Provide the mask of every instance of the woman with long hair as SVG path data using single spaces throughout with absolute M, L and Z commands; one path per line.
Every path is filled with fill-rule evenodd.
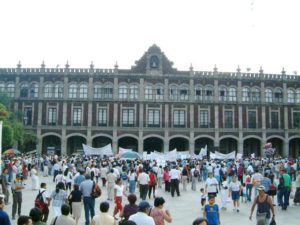
M 73 189 L 68 198 L 70 204 L 72 209 L 72 215 L 76 222 L 76 225 L 77 225 L 79 221 L 81 216 L 82 206 L 82 193 L 79 189 L 79 185 L 78 184 L 74 184 L 73 187 Z
M 52 201 L 52 205 L 55 216 L 60 216 L 61 214 L 61 206 L 65 203 L 67 203 L 67 192 L 63 189 L 65 189 L 65 186 L 63 182 L 59 182 L 56 186 L 56 190 L 52 192 L 51 197 Z
M 39 181 L 38 172 L 36 166 L 34 165 L 31 169 L 31 173 L 32 185 L 32 189 L 34 190 L 38 190 L 39 188 L 39 184 L 40 186 Z

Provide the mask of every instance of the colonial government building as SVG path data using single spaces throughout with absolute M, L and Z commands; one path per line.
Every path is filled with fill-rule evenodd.
M 135 150 L 139 152 L 156 150 L 162 152 L 167 152 L 175 148 L 179 151 L 199 152 L 200 148 L 207 145 L 209 150 L 217 150 L 223 153 L 234 151 L 248 155 L 252 153 L 261 156 L 265 143 L 271 142 L 276 149 L 276 155 L 298 157 L 300 150 L 300 135 L 296 128 L 300 126 L 300 76 L 286 74 L 284 70 L 279 74 L 265 74 L 262 69 L 257 73 L 243 73 L 239 68 L 234 72 L 220 72 L 216 67 L 211 71 L 194 71 L 192 66 L 186 71 L 178 71 L 158 47 L 154 44 L 135 64 L 131 69 L 119 69 L 117 65 L 112 69 L 96 69 L 92 63 L 89 68 L 77 69 L 71 68 L 68 63 L 62 68 L 46 68 L 43 62 L 40 68 L 22 68 L 20 63 L 14 68 L 0 68 L 0 91 L 5 93 L 13 99 L 13 110 L 23 111 L 23 121 L 26 129 L 35 131 L 38 140 L 36 147 L 39 152 L 45 152 L 49 149 L 54 149 L 62 154 L 70 154 L 82 148 L 82 143 L 95 147 L 102 147 L 111 143 L 115 153 L 119 147 Z

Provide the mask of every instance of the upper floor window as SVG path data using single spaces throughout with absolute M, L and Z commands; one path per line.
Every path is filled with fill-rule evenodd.
M 296 128 L 300 128 L 300 112 L 293 112 L 293 128 L 296 129 Z
M 295 92 L 293 90 L 289 89 L 288 91 L 287 89 L 287 102 L 290 103 L 295 103 Z
M 38 96 L 39 88 L 37 83 L 33 83 L 32 85 L 31 83 L 30 92 L 30 97 L 33 98 L 37 98 Z
M 227 89 L 224 87 L 220 87 L 219 96 L 219 101 L 227 101 Z
M 99 84 L 95 84 L 94 87 L 94 99 L 101 99 L 101 85 Z
M 279 127 L 279 113 L 276 111 L 272 111 L 271 114 L 271 128 L 276 129 L 280 128 Z
M 209 86 L 206 86 L 204 90 L 203 97 L 204 95 L 204 100 L 207 101 L 213 101 L 213 94 L 214 96 L 213 91 L 213 87 Z
M 153 86 L 151 84 L 147 84 L 145 87 L 145 99 L 148 100 L 152 100 L 153 98 Z
M 23 121 L 24 121 L 24 125 L 32 125 L 32 118 L 33 114 L 32 112 L 32 108 L 31 106 L 28 106 L 24 107 L 24 114 L 23 112 L 24 116 Z
M 125 126 L 134 126 L 134 109 L 123 109 L 122 112 L 122 125 Z
M 48 125 L 56 125 L 57 121 L 57 108 L 53 107 L 49 107 L 51 108 L 48 108 Z
M 174 110 L 173 113 L 173 123 L 174 127 L 185 127 L 186 115 L 186 114 L 185 110 Z
M 82 124 L 82 108 L 73 108 L 73 126 L 81 126 Z
M 139 97 L 139 86 L 136 84 L 130 84 L 130 89 L 129 87 L 130 95 L 130 99 L 138 99 Z
M 7 95 L 10 97 L 14 97 L 15 95 L 15 84 L 13 83 L 9 83 L 7 86 Z
M 209 116 L 208 118 L 209 114 L 209 111 L 207 110 L 200 110 L 200 128 L 208 128 L 209 126 Z
M 189 100 L 189 87 L 186 85 L 184 85 L 180 87 L 180 91 L 179 92 L 180 96 L 180 100 Z
M 6 92 L 5 91 L 5 84 L 4 83 L 0 83 L 0 93 Z
M 23 98 L 28 98 L 29 96 L 29 88 L 27 83 L 24 83 L 20 85 L 20 97 Z
M 107 109 L 105 108 L 99 108 L 98 111 L 98 126 L 106 126 L 107 124 Z
M 171 84 L 170 88 L 169 92 L 170 90 L 169 96 L 170 100 L 178 100 L 178 87 L 176 85 L 172 85 Z
M 202 87 L 200 85 L 196 85 L 195 87 L 195 91 L 194 96 L 195 94 L 195 100 L 201 101 L 202 99 L 203 101 L 203 91 L 204 91 Z
M 128 97 L 128 88 L 126 84 L 120 84 L 119 87 L 119 99 L 127 99 Z
M 265 92 L 265 98 L 266 102 L 273 102 L 273 98 L 272 91 L 271 89 L 266 89 Z
M 63 91 L 64 87 L 62 83 L 56 83 L 54 86 L 54 98 L 59 98 L 59 99 L 63 98 Z
M 69 98 L 77 98 L 77 84 L 70 84 L 69 87 Z
M 295 97 L 296 103 L 300 103 L 300 89 L 297 89 L 296 92 L 296 96 Z
M 105 83 L 104 86 L 103 91 L 103 95 L 104 99 L 112 99 L 113 97 L 113 84 L 111 83 Z
M 250 100 L 250 95 L 251 97 L 250 92 L 249 88 L 245 87 L 242 89 L 242 101 L 245 102 L 249 102 Z
M 164 98 L 164 89 L 163 85 L 159 84 L 157 86 L 156 84 L 155 91 L 155 99 L 158 100 L 163 100 Z
M 44 98 L 51 98 L 52 96 L 52 92 L 53 88 L 52 84 L 45 84 L 44 87 Z
M 248 111 L 248 128 L 256 128 L 256 111 Z
M 233 112 L 231 111 L 225 111 L 224 114 L 224 124 L 225 128 L 233 128 Z
M 229 88 L 228 97 L 228 101 L 232 101 L 230 102 L 236 101 L 237 95 L 236 88 L 232 87 Z
M 84 83 L 85 84 L 81 84 L 79 87 L 79 98 L 84 99 L 86 99 L 88 96 L 88 85 Z
M 257 88 L 252 88 L 251 93 L 251 98 L 252 102 L 260 102 L 261 94 L 260 95 L 260 90 Z
M 274 102 L 281 103 L 283 100 L 283 94 L 281 89 L 275 89 L 274 94 Z
M 160 110 L 158 109 L 149 109 L 148 112 L 148 126 L 151 127 L 159 127 L 160 125 Z

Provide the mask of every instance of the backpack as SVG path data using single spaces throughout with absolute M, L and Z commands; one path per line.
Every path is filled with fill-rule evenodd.
M 91 197 L 96 198 L 100 197 L 102 193 L 101 189 L 100 189 L 99 185 L 94 182 L 93 189 L 92 187 Z
M 45 190 L 41 192 L 39 191 L 38 195 L 36 196 L 35 203 L 35 207 L 40 208 L 38 209 L 44 210 L 47 206 L 47 205 L 44 201 L 43 196 L 42 196 L 45 191 Z
M 193 175 L 195 176 L 193 177 L 198 177 L 200 175 L 199 170 L 195 169 Z
M 121 176 L 122 180 L 126 181 L 128 178 L 127 172 L 126 174 L 125 172 L 121 174 Z

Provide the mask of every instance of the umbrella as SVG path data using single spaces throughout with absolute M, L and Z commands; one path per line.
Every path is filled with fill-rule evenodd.
M 18 155 L 22 153 L 18 150 L 16 149 L 15 149 L 9 149 L 3 152 L 4 155 Z
M 126 159 L 141 159 L 141 157 L 137 152 L 131 151 L 128 151 L 124 152 L 121 156 L 121 158 Z

